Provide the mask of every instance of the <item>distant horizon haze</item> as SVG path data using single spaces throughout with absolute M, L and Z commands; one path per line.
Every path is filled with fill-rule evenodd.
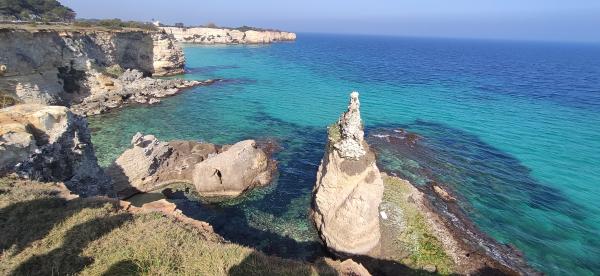
M 250 26 L 304 33 L 366 34 L 395 36 L 488 39 L 581 42 L 600 42 L 600 1 L 584 0 L 570 2 L 554 0 L 533 0 L 527 1 L 509 0 L 493 2 L 487 2 L 472 0 L 458 0 L 450 2 L 441 0 L 401 1 L 384 0 L 373 2 L 351 0 L 347 1 L 336 0 L 321 2 L 316 0 L 298 1 L 285 1 L 263 0 L 235 3 L 231 1 L 209 1 L 201 3 L 191 0 L 174 0 L 170 1 L 148 0 L 143 2 L 131 0 L 78 1 L 73 0 L 58 0 L 75 10 L 79 18 L 119 18 L 125 20 L 148 21 L 155 19 L 167 24 L 182 23 L 189 25 L 203 25 L 209 23 L 229 27 Z

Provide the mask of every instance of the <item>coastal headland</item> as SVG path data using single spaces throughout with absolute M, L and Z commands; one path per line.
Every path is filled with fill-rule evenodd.
M 432 186 L 430 194 L 419 190 L 407 181 L 379 172 L 374 153 L 364 139 L 364 128 L 360 117 L 358 93 L 352 95 L 348 110 L 327 130 L 329 142 L 317 178 L 311 216 L 324 245 L 333 254 L 313 260 L 292 260 L 264 254 L 256 250 L 226 241 L 208 223 L 187 217 L 167 198 L 136 205 L 128 200 L 129 196 L 163 188 L 168 183 L 191 183 L 196 195 L 237 197 L 256 188 L 268 185 L 276 178 L 276 161 L 252 139 L 222 146 L 194 141 L 160 141 L 151 135 L 137 135 L 132 138 L 132 148 L 123 153 L 109 169 L 98 165 L 85 116 L 92 116 L 132 104 L 159 104 L 161 98 L 174 95 L 190 87 L 213 84 L 219 80 L 189 80 L 157 77 L 178 75 L 185 72 L 185 59 L 180 43 L 219 44 L 254 44 L 296 40 L 295 33 L 268 30 L 211 28 L 160 27 L 156 30 L 132 29 L 111 30 L 98 27 L 6 25 L 0 28 L 0 87 L 2 108 L 0 114 L 0 210 L 3 217 L 0 271 L 4 274 L 25 274 L 54 271 L 56 263 L 65 264 L 58 273 L 117 274 L 132 270 L 153 274 L 288 274 L 317 275 L 476 274 L 492 273 L 510 275 L 536 274 L 524 262 L 519 252 L 496 242 L 477 231 L 464 215 L 456 220 L 469 227 L 452 227 L 453 192 L 442 186 Z M 397 206 L 400 213 L 386 214 L 384 204 Z M 443 209 L 437 202 L 446 202 Z

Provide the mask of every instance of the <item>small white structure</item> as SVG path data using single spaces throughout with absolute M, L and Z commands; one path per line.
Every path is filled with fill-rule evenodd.
M 152 24 L 157 27 L 159 27 L 163 25 L 159 22 L 161 21 L 155 20 L 157 21 L 153 21 Z

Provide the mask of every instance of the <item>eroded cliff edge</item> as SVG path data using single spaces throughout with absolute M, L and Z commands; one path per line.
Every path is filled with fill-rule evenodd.
M 135 96 L 137 102 L 148 102 L 151 98 L 141 99 L 138 94 L 147 95 L 143 92 L 157 87 L 162 90 L 179 89 L 201 84 L 197 82 L 178 81 L 170 80 L 138 81 L 148 77 L 173 75 L 183 73 L 185 60 L 182 49 L 171 35 L 164 32 L 132 29 L 122 30 L 111 30 L 99 28 L 78 28 L 71 26 L 65 26 L 61 29 L 53 29 L 17 27 L 0 27 L 0 93 L 3 103 L 22 103 L 69 106 L 80 103 L 96 91 L 109 92 L 116 89 L 122 81 L 137 82 L 136 85 L 127 87 L 125 93 L 118 91 L 123 101 Z M 130 74 L 128 80 L 120 77 L 127 69 L 138 73 Z M 109 100 L 100 98 L 95 100 Z
M 294 41 L 296 38 L 296 34 L 291 32 L 269 30 L 241 29 L 218 28 L 196 27 L 161 27 L 166 33 L 172 35 L 179 42 L 185 43 L 208 44 L 261 44 L 285 41 Z

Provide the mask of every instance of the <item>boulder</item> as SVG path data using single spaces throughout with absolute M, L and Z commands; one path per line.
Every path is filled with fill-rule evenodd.
M 311 213 L 311 217 L 322 240 L 329 250 L 341 256 L 367 254 L 378 246 L 380 237 L 379 208 L 383 195 L 383 181 L 376 164 L 375 155 L 364 140 L 364 135 L 362 123 L 360 116 L 360 104 L 357 92 L 352 92 L 347 112 L 343 113 L 338 122 L 329 128 L 328 141 L 325 154 L 317 173 L 317 181 L 313 191 L 313 201 Z
M 85 119 L 72 113 L 68 108 L 59 106 L 47 106 L 31 104 L 14 106 L 0 110 L 0 175 L 14 172 L 23 177 L 39 181 L 50 182 L 64 182 L 69 189 L 80 196 L 113 195 L 112 182 L 99 166 L 92 146 L 90 133 Z
M 256 142 L 252 140 L 243 141 L 230 146 L 220 146 L 194 141 L 177 141 L 161 142 L 152 135 L 145 135 L 138 133 L 131 139 L 132 148 L 126 150 L 107 170 L 108 174 L 115 180 L 115 189 L 119 197 L 125 198 L 139 192 L 146 192 L 158 189 L 172 183 L 188 183 L 194 185 L 198 193 L 203 196 L 236 196 L 253 187 L 266 185 L 270 182 L 276 169 L 275 164 L 264 150 L 257 147 Z
M 108 174 L 115 180 L 115 189 L 120 197 L 127 197 L 137 192 L 144 192 L 154 190 L 168 184 L 178 182 L 191 183 L 193 170 L 195 165 L 212 155 L 218 153 L 219 147 L 212 144 L 193 141 L 179 141 L 161 142 L 152 135 L 144 135 L 138 132 L 131 140 L 132 147 L 124 152 L 107 170 Z
M 204 196 L 236 196 L 253 187 L 266 185 L 270 182 L 275 171 L 274 163 L 270 161 L 267 155 L 262 149 L 258 148 L 254 140 L 244 140 L 233 145 L 223 152 L 211 157 L 195 166 L 193 174 L 193 183 L 198 193 Z

